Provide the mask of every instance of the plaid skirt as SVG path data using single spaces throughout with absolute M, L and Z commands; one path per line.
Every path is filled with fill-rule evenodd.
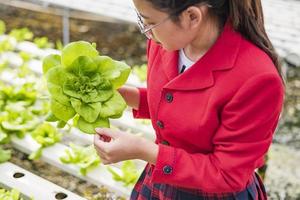
M 150 183 L 151 175 L 153 170 L 153 166 L 149 164 L 147 165 L 142 173 L 133 190 L 130 197 L 130 200 L 266 200 L 267 198 L 266 192 L 262 182 L 259 176 L 255 172 L 253 175 L 247 186 L 243 191 L 235 193 L 207 193 L 203 191 L 199 190 L 195 190 L 182 188 L 174 186 L 167 184 L 154 184 Z

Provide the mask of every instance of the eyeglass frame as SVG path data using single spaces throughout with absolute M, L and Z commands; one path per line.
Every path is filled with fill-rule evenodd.
M 137 17 L 137 23 L 141 33 L 145 35 L 147 38 L 148 39 L 152 39 L 153 37 L 153 33 L 151 32 L 150 31 L 155 28 L 162 24 L 168 20 L 175 15 L 176 15 L 182 12 L 191 6 L 195 5 L 197 4 L 192 4 L 194 5 L 188 5 L 186 8 L 185 6 L 177 11 L 171 14 L 170 14 L 165 18 L 161 21 L 153 25 L 151 25 L 147 28 L 146 29 L 147 25 L 145 25 L 142 18 L 143 18 L 141 14 L 136 10 L 138 9 L 134 9 L 136 13 Z M 205 2 L 200 3 L 201 5 L 206 4 L 209 8 L 213 7 L 211 5 Z M 149 31 L 150 32 L 150 36 L 149 33 Z
M 162 24 L 168 20 L 173 16 L 171 15 L 169 15 L 161 21 L 153 25 L 147 26 L 149 25 L 145 25 L 142 19 L 143 18 L 139 12 L 135 9 L 136 15 L 137 13 L 137 19 L 138 17 L 137 23 L 139 27 L 141 33 L 145 35 L 148 39 L 152 39 L 152 32 L 151 35 L 149 33 L 152 29 L 157 27 Z

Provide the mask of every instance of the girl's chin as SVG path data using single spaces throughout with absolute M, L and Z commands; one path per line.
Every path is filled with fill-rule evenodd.
M 163 48 L 165 50 L 171 52 L 171 51 L 175 51 L 178 49 L 171 48 L 169 47 L 164 45 L 158 41 L 154 40 L 156 44 L 157 44 Z
M 169 52 L 175 51 L 178 49 L 171 48 L 167 46 L 165 46 L 161 44 L 159 45 L 162 46 L 163 49 Z

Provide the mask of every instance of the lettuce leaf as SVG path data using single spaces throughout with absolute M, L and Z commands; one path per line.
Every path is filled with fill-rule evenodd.
M 47 82 L 48 89 L 51 95 L 51 111 L 55 117 L 50 120 L 62 121 L 66 123 L 76 115 L 80 116 L 73 123 L 82 131 L 86 133 L 95 133 L 95 128 L 100 126 L 105 127 L 109 127 L 109 118 L 116 118 L 121 116 L 126 107 L 126 103 L 120 94 L 116 90 L 125 83 L 131 70 L 129 66 L 122 62 L 114 60 L 106 56 L 99 56 L 99 53 L 92 44 L 82 41 L 73 42 L 64 47 L 62 51 L 61 57 L 57 55 L 50 55 L 43 60 L 43 69 Z
M 51 146 L 60 141 L 62 136 L 61 133 L 58 132 L 55 127 L 54 127 L 48 123 L 44 123 L 40 125 L 31 133 L 32 138 L 38 143 L 39 143 L 40 147 L 38 150 L 30 154 L 29 159 L 36 160 L 40 158 L 42 154 L 42 150 L 47 147 L 50 146 Z
M 9 142 L 10 141 L 9 136 L 7 133 L 3 132 L 3 131 L 0 126 L 0 144 L 5 144 Z
M 94 149 L 93 145 L 91 145 L 87 147 L 82 147 L 71 143 L 70 146 L 71 148 L 65 150 L 65 155 L 64 155 L 60 157 L 60 161 L 65 164 L 73 164 L 77 165 L 80 169 L 80 173 L 85 176 L 89 171 L 93 169 L 99 165 L 101 161 L 97 154 L 95 149 Z
M 0 163 L 2 163 L 8 161 L 11 157 L 11 151 L 9 150 L 5 150 L 0 147 Z
M 100 127 L 110 127 L 110 124 L 108 118 L 100 118 L 99 116 L 95 122 L 91 123 L 90 123 L 83 119 L 83 117 L 79 117 L 79 118 L 76 123 L 77 123 L 77 127 L 82 131 L 89 134 L 94 134 L 95 132 L 95 128 Z
M 10 36 L 15 38 L 18 42 L 26 40 L 31 40 L 33 37 L 34 36 L 32 32 L 27 28 L 21 28 L 19 29 L 15 29 L 11 30 L 9 34 Z
M 128 161 L 124 161 L 122 166 L 121 169 L 121 174 L 115 171 L 110 167 L 107 168 L 108 170 L 112 175 L 114 180 L 116 181 L 123 182 L 124 186 L 130 186 L 134 185 L 137 181 L 140 174 L 141 173 L 137 170 L 136 166 L 132 160 L 126 160 Z
M 97 50 L 89 43 L 84 41 L 80 41 L 78 42 L 73 42 L 67 45 L 63 48 L 62 53 L 61 61 L 63 66 L 67 69 L 71 68 L 72 67 L 72 63 L 79 57 L 81 56 L 85 56 L 92 59 L 93 58 L 97 57 L 99 54 Z
M 9 190 L 11 191 L 3 189 L 0 188 L 0 199 L 3 200 L 24 200 L 21 196 L 19 191 L 15 189 Z M 31 199 L 33 199 L 32 197 Z
M 48 56 L 44 58 L 43 67 L 43 73 L 46 73 L 49 69 L 58 65 L 60 65 L 61 57 L 60 55 L 52 54 L 48 55 Z

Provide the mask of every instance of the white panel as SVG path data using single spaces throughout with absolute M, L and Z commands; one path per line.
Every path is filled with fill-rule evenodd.
M 51 200 L 60 199 L 55 195 L 62 193 L 67 195 L 65 200 L 84 200 L 84 198 L 77 195 L 55 184 L 35 175 L 30 172 L 11 163 L 8 162 L 0 164 L 0 185 L 2 185 L 6 188 L 10 189 L 15 188 L 28 198 L 33 197 L 38 200 Z

